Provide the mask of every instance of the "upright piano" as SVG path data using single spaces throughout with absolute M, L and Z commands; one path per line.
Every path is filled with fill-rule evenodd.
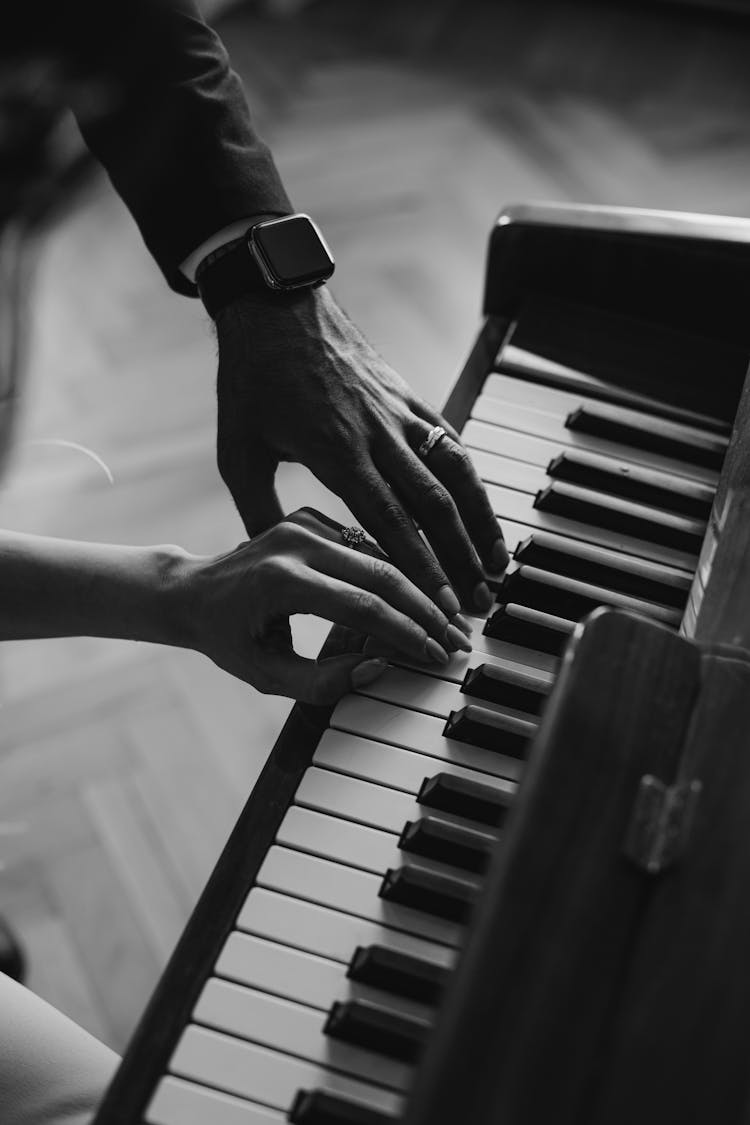
M 490 233 L 483 324 L 444 410 L 468 448 L 504 528 L 513 564 L 494 584 L 495 604 L 485 619 L 473 618 L 473 653 L 455 653 L 444 670 L 394 662 L 381 678 L 327 710 L 295 705 L 140 1023 L 95 1120 L 95 1125 L 451 1125 L 733 1122 L 750 1121 L 750 841 L 750 455 L 750 389 L 744 387 L 750 352 L 750 221 L 627 209 L 529 204 L 505 209 Z

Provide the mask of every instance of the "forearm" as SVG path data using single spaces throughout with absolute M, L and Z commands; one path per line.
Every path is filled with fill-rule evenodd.
M 188 556 L 176 546 L 127 547 L 53 539 L 4 531 L 0 533 L 0 640 L 69 636 L 111 637 L 180 645 L 186 643 L 180 608 L 180 574 Z
M 88 12 L 82 32 L 84 47 L 78 46 L 83 65 L 96 63 L 107 94 L 103 113 L 98 105 L 75 105 L 85 141 L 104 166 L 140 228 L 147 245 L 174 288 L 195 295 L 195 289 L 179 271 L 179 263 L 201 243 L 232 222 L 257 213 L 283 214 L 292 209 L 269 150 L 255 130 L 240 80 L 231 69 L 222 43 L 201 18 L 193 0 L 133 0 L 117 9 L 116 22 L 108 5 L 95 5 L 92 0 L 76 0 L 75 9 Z

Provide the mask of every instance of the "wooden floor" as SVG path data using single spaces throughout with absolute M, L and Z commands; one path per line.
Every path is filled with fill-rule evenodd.
M 335 292 L 383 353 L 427 398 L 443 400 L 477 328 L 485 242 L 494 216 L 503 203 L 540 197 L 750 215 L 750 82 L 744 29 L 658 9 L 528 3 L 366 3 L 319 0 L 289 23 L 244 12 L 225 21 L 225 36 L 296 205 L 320 219 L 338 258 Z M 256 695 L 193 653 L 80 639 L 6 645 L 0 652 L 0 840 L 0 910 L 20 932 L 31 958 L 30 985 L 119 1050 L 123 1047 L 284 718 L 287 704 Z M 176 542 L 195 552 L 217 552 L 233 546 L 243 534 L 213 461 L 215 348 L 209 323 L 197 305 L 167 291 L 121 204 L 101 179 L 48 241 L 38 283 L 34 349 L 20 442 L 0 499 L 2 526 L 55 535 L 137 543 Z M 342 517 L 343 509 L 301 469 L 285 467 L 281 490 L 288 509 L 310 502 Z M 38 443 L 58 438 L 92 447 L 112 470 L 114 485 L 91 459 L 68 447 Z M 326 631 L 322 623 L 305 621 L 297 629 L 301 647 L 312 653 Z

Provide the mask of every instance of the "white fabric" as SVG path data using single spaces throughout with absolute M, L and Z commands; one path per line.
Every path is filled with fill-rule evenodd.
M 4 1125 L 88 1125 L 119 1062 L 115 1053 L 53 1007 L 19 984 L 0 973 L 0 1122 Z
M 213 235 L 192 252 L 180 265 L 180 270 L 190 281 L 194 282 L 197 269 L 202 260 L 219 247 L 244 235 L 252 220 L 248 217 L 234 222 Z

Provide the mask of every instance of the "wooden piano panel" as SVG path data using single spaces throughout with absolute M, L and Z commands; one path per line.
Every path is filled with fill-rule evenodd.
M 746 366 L 750 321 L 741 313 L 747 268 L 747 223 L 733 248 L 719 249 L 718 273 L 703 259 L 718 231 L 703 227 L 707 245 L 682 244 L 673 260 L 681 276 L 692 278 L 688 297 L 674 278 L 665 286 L 669 242 L 681 223 L 700 230 L 698 219 L 658 218 L 646 240 L 655 250 L 654 271 L 622 301 L 630 315 L 642 300 L 645 318 L 657 320 L 661 290 L 670 333 L 683 321 L 704 333 L 689 395 L 679 394 L 681 405 L 696 405 L 701 367 L 712 372 L 708 402 L 735 423 L 681 638 L 619 613 L 601 612 L 585 625 L 569 651 L 539 734 L 483 904 L 410 1100 L 405 1125 L 444 1125 L 460 1119 L 479 1125 L 518 1125 L 545 1120 L 580 1125 L 701 1121 L 746 1122 L 750 1096 L 745 1050 L 750 1030 L 750 976 L 746 968 L 750 923 L 746 894 L 750 865 L 746 826 L 750 786 L 750 659 L 750 530 L 750 382 L 738 379 Z M 629 851 L 642 779 L 650 775 L 695 797 L 673 823 L 686 834 L 663 871 L 649 872 L 643 855 Z M 609 219 L 583 254 L 584 278 L 573 278 L 571 289 L 593 298 L 594 278 L 605 296 L 617 285 L 616 272 L 604 277 L 600 265 L 614 228 Z M 528 297 L 541 273 L 543 225 L 562 218 L 546 213 L 531 237 L 531 255 L 522 267 Z M 705 293 L 706 278 L 718 277 L 726 264 L 731 292 Z M 488 287 L 489 300 L 510 308 L 514 298 L 502 283 Z M 565 324 L 563 358 L 592 344 L 574 340 Z M 516 232 L 509 254 L 517 261 L 527 232 Z M 568 229 L 558 243 L 566 257 L 573 241 Z M 504 232 L 498 227 L 493 252 L 501 254 Z M 563 261 L 557 260 L 548 273 L 562 278 Z M 730 359 L 724 370 L 712 360 L 721 352 Z M 450 1065 L 460 1082 L 443 1077 Z

